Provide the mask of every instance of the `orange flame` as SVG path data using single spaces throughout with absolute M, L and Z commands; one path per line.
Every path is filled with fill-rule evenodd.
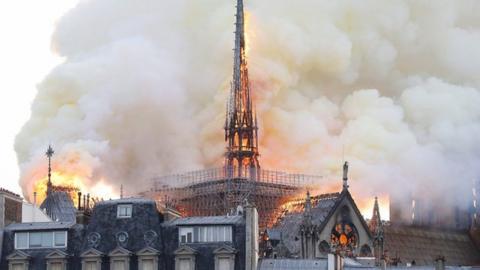
M 359 209 L 364 217 L 368 219 L 371 218 L 373 211 L 374 201 L 374 197 L 372 196 L 373 197 L 355 199 Z M 390 200 L 388 195 L 380 195 L 382 196 L 378 196 L 378 200 L 381 219 L 384 220 L 389 220 L 390 216 L 389 206 L 390 204 Z
M 291 213 L 298 213 L 304 211 L 304 206 L 306 195 L 304 194 L 299 194 L 296 196 L 291 198 L 285 203 L 280 206 L 282 214 Z M 355 202 L 357 205 L 361 213 L 365 218 L 370 219 L 373 212 L 374 202 L 374 197 L 360 198 L 354 198 Z M 388 195 L 383 195 L 378 197 L 378 199 L 380 214 L 382 220 L 389 220 L 390 216 L 389 207 L 390 203 Z M 332 185 L 327 188 L 321 188 L 309 187 L 310 193 L 313 201 L 316 196 L 330 194 L 342 191 L 336 185 Z
M 255 35 L 253 31 L 254 31 L 252 26 L 251 28 L 251 16 L 250 12 L 245 11 L 244 19 L 245 35 L 245 54 L 248 55 L 251 47 L 252 37 L 256 36 Z
M 57 187 L 63 187 L 61 188 L 72 190 L 69 193 L 75 204 L 78 200 L 78 196 L 76 190 L 81 190 L 85 189 L 85 185 L 83 183 L 82 179 L 78 176 L 74 174 L 65 173 L 57 171 L 53 171 L 51 179 L 52 179 L 52 184 Z M 39 180 L 34 183 L 34 190 L 37 195 L 37 202 L 42 202 L 46 198 L 48 178 L 47 176 Z
M 73 201 L 76 206 L 78 206 L 78 196 L 77 192 L 79 191 L 85 194 L 89 193 L 91 198 L 101 198 L 106 199 L 110 198 L 115 197 L 115 193 L 111 187 L 105 183 L 104 178 L 96 182 L 93 186 L 86 183 L 91 182 L 77 174 L 71 172 L 53 171 L 52 173 L 51 180 L 53 185 L 57 190 L 59 189 L 65 191 L 69 194 Z M 37 195 L 37 202 L 41 203 L 46 198 L 48 178 L 47 175 L 39 180 L 35 181 L 34 186 L 34 190 Z

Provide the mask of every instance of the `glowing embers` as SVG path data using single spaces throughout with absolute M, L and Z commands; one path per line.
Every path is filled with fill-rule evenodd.
M 331 245 L 336 252 L 349 256 L 357 246 L 358 234 L 356 229 L 353 224 L 349 223 L 341 222 L 343 223 L 336 224 L 331 233 Z
M 331 244 L 332 248 L 335 252 L 344 256 L 353 256 L 353 251 L 357 248 L 358 240 L 358 233 L 356 228 L 351 221 L 350 209 L 346 206 L 343 206 L 337 216 L 336 221 L 337 219 L 336 225 L 332 228 L 331 235 Z
M 342 233 L 340 236 L 339 240 L 340 244 L 340 245 L 345 246 L 348 244 L 348 239 L 346 235 L 347 234 Z

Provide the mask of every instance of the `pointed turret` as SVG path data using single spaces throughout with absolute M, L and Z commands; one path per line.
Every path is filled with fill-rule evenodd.
M 376 196 L 375 198 L 373 210 L 372 217 L 369 223 L 369 228 L 371 232 L 375 234 L 378 230 L 381 225 L 381 220 L 379 208 L 378 199 Z
M 303 215 L 303 221 L 300 227 L 301 238 L 302 250 L 302 258 L 307 259 L 314 259 L 316 252 L 315 248 L 317 239 L 317 226 L 313 224 L 312 219 L 312 208 L 310 192 L 307 190 L 305 202 L 305 207 Z
M 372 217 L 368 225 L 373 237 L 374 252 L 376 260 L 376 264 L 380 266 L 384 253 L 384 232 L 379 209 L 378 199 L 376 196 L 374 204 Z
M 310 192 L 308 190 L 307 193 L 305 202 L 304 219 L 304 223 L 309 224 L 311 224 L 312 215 L 311 210 L 312 209 L 311 200 Z
M 233 76 L 230 94 L 227 104 L 227 111 L 225 125 L 225 139 L 227 142 L 227 150 L 225 156 L 225 166 L 230 177 L 247 177 L 255 180 L 259 169 L 258 155 L 259 157 L 258 146 L 257 124 L 255 114 L 252 103 L 247 64 L 246 58 L 245 29 L 245 17 L 244 13 L 243 0 L 237 0 L 234 58 Z

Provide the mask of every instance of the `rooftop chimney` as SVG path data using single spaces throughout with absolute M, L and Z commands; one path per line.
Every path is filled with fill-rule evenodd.
M 81 203 L 82 193 L 80 192 L 78 192 L 78 210 L 81 210 Z
M 435 270 L 445 270 L 445 257 L 443 256 L 438 256 L 435 260 Z
M 35 211 L 37 203 L 37 194 L 35 191 L 33 194 L 33 200 L 32 215 L 32 221 L 35 222 L 36 222 L 35 213 L 37 211 Z

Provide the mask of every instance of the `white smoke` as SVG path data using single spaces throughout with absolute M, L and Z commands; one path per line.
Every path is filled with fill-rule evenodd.
M 388 193 L 408 194 L 426 191 L 434 197 L 447 193 L 455 196 L 467 194 L 480 175 L 478 167 L 480 160 L 480 51 L 480 4 L 477 0 L 447 1 L 329 1 L 307 0 L 293 1 L 263 0 L 244 3 L 249 14 L 248 31 L 248 58 L 253 91 L 256 96 L 260 125 L 262 167 L 324 175 L 339 175 L 342 160 L 349 160 L 352 166 L 352 190 L 359 198 Z M 67 60 L 50 73 L 41 84 L 32 108 L 32 116 L 17 137 L 15 145 L 22 173 L 21 182 L 25 195 L 31 194 L 33 170 L 46 167 L 41 155 L 49 142 L 53 143 L 63 158 L 76 157 L 67 167 L 80 162 L 92 170 L 84 176 L 92 183 L 102 178 L 118 188 L 122 182 L 131 193 L 150 188 L 147 178 L 155 174 L 165 174 L 221 165 L 224 148 L 222 124 L 224 119 L 226 95 L 231 75 L 235 1 L 210 0 L 206 1 L 174 1 L 93 0 L 82 2 L 61 19 L 53 38 L 53 48 Z M 340 177 L 327 180 L 340 181 Z

